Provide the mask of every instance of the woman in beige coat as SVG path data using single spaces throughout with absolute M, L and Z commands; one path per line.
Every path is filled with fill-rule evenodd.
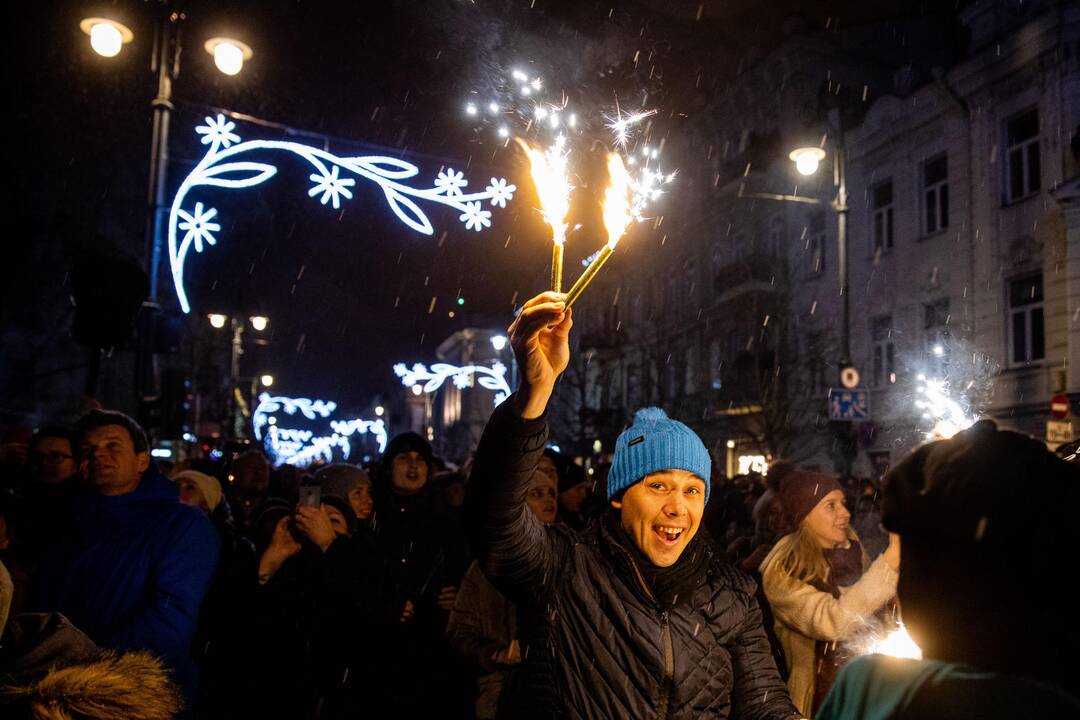
M 792 469 L 780 480 L 780 500 L 789 527 L 795 529 L 780 540 L 761 564 L 763 588 L 775 618 L 775 629 L 787 662 L 789 694 L 799 710 L 809 718 L 826 694 L 839 667 L 837 644 L 854 637 L 873 623 L 875 616 L 896 594 L 900 550 L 898 536 L 892 533 L 887 551 L 869 564 L 849 523 L 851 515 L 844 506 L 844 494 L 833 476 Z

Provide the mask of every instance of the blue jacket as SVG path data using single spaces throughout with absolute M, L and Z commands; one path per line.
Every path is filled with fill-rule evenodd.
M 144 474 L 137 489 L 126 495 L 107 497 L 88 491 L 74 498 L 66 537 L 54 548 L 42 567 L 40 593 L 42 609 L 60 611 L 101 646 L 118 649 L 145 649 L 159 656 L 174 668 L 178 680 L 188 691 L 195 685 L 196 673 L 189 649 L 197 626 L 198 610 L 218 562 L 219 542 L 212 522 L 199 510 L 179 503 L 177 486 L 152 466 Z

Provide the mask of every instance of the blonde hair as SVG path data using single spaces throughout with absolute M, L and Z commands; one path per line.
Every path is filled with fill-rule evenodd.
M 823 550 L 808 528 L 806 518 L 796 530 L 783 538 L 777 543 L 776 552 L 768 565 L 777 566 L 785 573 L 792 577 L 808 584 L 816 580 L 823 582 L 829 582 L 830 567 Z M 858 536 L 850 525 L 846 528 L 847 542 L 858 542 Z

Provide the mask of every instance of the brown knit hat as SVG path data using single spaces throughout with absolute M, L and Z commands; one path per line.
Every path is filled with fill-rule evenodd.
M 792 531 L 798 528 L 803 520 L 826 495 L 835 490 L 841 490 L 839 483 L 833 476 L 815 472 L 802 470 L 785 463 L 771 472 L 780 471 L 781 477 L 773 480 L 779 483 L 779 495 L 786 522 Z

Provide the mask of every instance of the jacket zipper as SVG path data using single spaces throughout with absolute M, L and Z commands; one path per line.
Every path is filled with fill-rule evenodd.
M 660 720 L 665 720 L 667 716 L 670 696 L 674 677 L 674 656 L 670 628 L 669 613 L 666 609 L 660 612 L 662 636 L 662 641 L 664 648 L 664 674 L 662 682 L 657 715 Z M 659 604 L 650 589 L 632 556 L 622 548 L 618 549 L 623 552 L 634 571 L 642 589 L 647 597 L 659 608 Z

